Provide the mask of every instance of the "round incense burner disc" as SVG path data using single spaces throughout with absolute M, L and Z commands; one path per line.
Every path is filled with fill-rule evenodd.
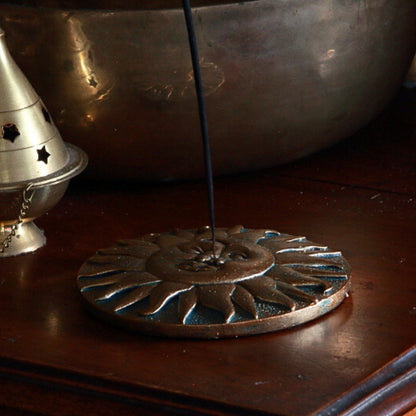
M 291 327 L 314 319 L 330 311 L 339 305 L 347 295 L 350 285 L 350 267 L 339 251 L 334 251 L 325 246 L 308 241 L 305 237 L 298 237 L 271 230 L 249 229 L 237 226 L 229 229 L 223 228 L 216 229 L 216 239 L 214 251 L 209 228 L 205 227 L 199 230 L 179 230 L 168 233 L 145 235 L 133 240 L 121 240 L 113 247 L 100 250 L 83 264 L 78 274 L 78 284 L 81 294 L 94 313 L 107 320 L 126 328 L 157 335 L 202 338 L 219 338 L 264 333 Z

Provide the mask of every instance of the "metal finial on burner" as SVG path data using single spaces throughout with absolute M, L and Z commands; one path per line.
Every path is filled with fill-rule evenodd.
M 47 109 L 11 56 L 6 45 L 4 31 L 0 28 L 0 257 L 11 256 L 33 251 L 44 245 L 46 241 L 45 236 L 32 221 L 53 207 L 63 195 L 68 185 L 69 179 L 81 172 L 86 167 L 87 158 L 84 152 L 74 146 L 64 143 Z

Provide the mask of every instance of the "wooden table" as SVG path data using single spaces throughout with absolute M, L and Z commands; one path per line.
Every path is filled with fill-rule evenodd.
M 251 228 L 270 228 L 296 235 L 306 235 L 309 239 L 342 251 L 352 266 L 352 289 L 349 297 L 336 310 L 317 320 L 290 330 L 245 338 L 203 341 L 195 340 L 153 338 L 115 328 L 91 316 L 84 307 L 76 287 L 76 276 L 80 265 L 98 249 L 112 245 L 116 240 L 154 231 L 167 231 L 177 228 L 195 228 L 208 222 L 205 183 L 199 182 L 148 185 L 129 183 L 122 184 L 92 183 L 81 177 L 72 183 L 69 191 L 59 205 L 36 222 L 46 231 L 48 245 L 33 254 L 0 260 L 0 415 L 34 414 L 79 415 L 161 415 L 166 414 L 241 415 L 270 414 L 276 415 L 399 414 L 416 407 L 416 91 L 403 90 L 381 116 L 353 137 L 328 150 L 288 165 L 261 172 L 217 179 L 215 192 L 218 227 L 241 224 Z

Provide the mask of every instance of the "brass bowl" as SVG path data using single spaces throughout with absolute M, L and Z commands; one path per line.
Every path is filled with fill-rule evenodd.
M 414 0 L 367 1 L 323 0 L 265 0 L 241 2 L 198 0 L 194 12 L 204 82 L 215 175 L 258 169 L 289 161 L 323 148 L 350 135 L 368 122 L 384 108 L 403 82 L 416 46 L 416 4 Z M 9 35 L 8 44 L 14 57 L 48 107 L 63 137 L 85 149 L 90 157 L 89 174 L 96 177 L 161 180 L 203 176 L 199 126 L 185 25 L 180 3 L 162 0 L 137 1 L 69 1 L 37 0 L 20 5 L 3 3 L 0 12 L 0 23 Z

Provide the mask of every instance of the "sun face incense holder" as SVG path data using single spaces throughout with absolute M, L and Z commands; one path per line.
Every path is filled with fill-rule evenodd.
M 350 286 L 350 268 L 340 252 L 331 250 L 325 246 L 313 243 L 302 237 L 296 237 L 271 230 L 247 229 L 239 226 L 231 229 L 216 229 L 215 255 L 213 255 L 210 229 L 176 231 L 171 233 L 145 235 L 137 239 L 120 241 L 113 247 L 99 251 L 83 264 L 79 272 L 78 285 L 82 295 L 94 313 L 122 327 L 156 335 L 204 338 L 217 338 L 257 334 L 291 327 L 314 319 L 330 311 L 340 304 L 347 294 Z
M 308 241 L 305 237 L 298 237 L 280 233 L 273 230 L 249 229 L 239 226 L 228 228 L 215 228 L 213 184 L 209 140 L 198 54 L 189 0 L 183 1 L 194 73 L 204 151 L 210 218 L 210 226 L 197 230 L 183 230 L 167 233 L 145 235 L 133 240 L 120 241 L 113 247 L 99 251 L 82 265 L 78 277 L 78 287 L 84 299 L 93 312 L 107 320 L 123 327 L 151 334 L 169 336 L 203 338 L 217 338 L 257 334 L 287 328 L 315 319 L 338 306 L 347 295 L 350 287 L 350 267 L 340 252 L 331 250 L 325 246 Z
M 52 208 L 62 197 L 68 185 L 69 179 L 81 172 L 87 164 L 87 158 L 84 152 L 74 146 L 64 143 L 46 108 L 10 55 L 6 46 L 4 31 L 0 28 L 0 257 L 12 256 L 33 251 L 44 245 L 46 241 L 44 234 L 34 225 L 33 220 Z

